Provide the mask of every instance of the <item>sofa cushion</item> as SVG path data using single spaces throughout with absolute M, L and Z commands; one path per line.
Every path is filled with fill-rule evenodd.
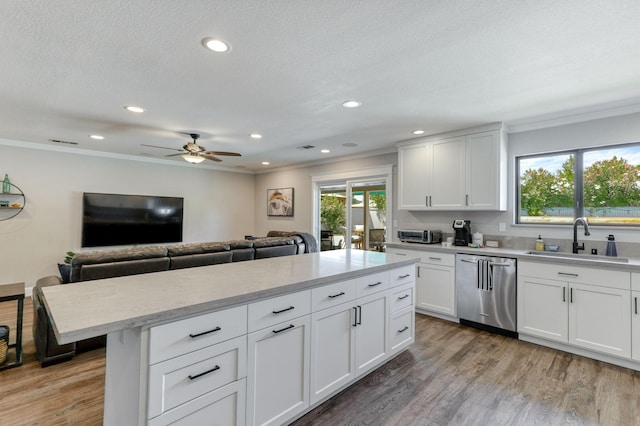
M 140 259 L 94 264 L 86 264 L 81 267 L 79 281 L 85 281 L 124 276 L 155 272 L 165 271 L 169 270 L 170 260 L 168 257 L 162 257 L 158 258 Z
M 210 253 L 222 252 L 230 250 L 230 245 L 220 242 L 203 242 L 201 243 L 196 243 L 176 245 L 167 247 L 167 252 L 170 257 L 175 256 L 191 255 L 195 254 Z
M 233 251 L 228 250 L 214 253 L 202 253 L 170 257 L 170 270 L 193 267 L 212 265 L 224 263 L 229 263 L 232 261 Z
M 149 246 L 150 247 L 120 249 L 103 251 L 94 251 L 79 253 L 74 256 L 71 263 L 71 273 L 70 282 L 76 282 L 85 280 L 87 279 L 82 277 L 81 270 L 88 265 L 115 263 L 123 261 L 131 261 L 156 258 L 166 258 L 166 270 L 168 267 L 167 248 L 159 246 Z M 105 275 L 100 278 L 106 278 L 110 275 Z M 135 273 L 141 273 L 146 271 L 142 270 L 141 272 L 132 272 Z M 124 274 L 119 273 L 118 275 L 111 276 L 119 276 Z

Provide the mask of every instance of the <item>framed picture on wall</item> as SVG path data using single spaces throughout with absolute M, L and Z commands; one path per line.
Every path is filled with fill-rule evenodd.
M 267 189 L 267 216 L 275 216 L 294 217 L 294 188 L 289 188 Z

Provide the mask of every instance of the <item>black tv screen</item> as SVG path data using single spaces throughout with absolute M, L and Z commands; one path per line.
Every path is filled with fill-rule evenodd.
M 183 198 L 173 197 L 92 193 L 83 193 L 82 247 L 87 247 L 182 242 L 183 218 Z

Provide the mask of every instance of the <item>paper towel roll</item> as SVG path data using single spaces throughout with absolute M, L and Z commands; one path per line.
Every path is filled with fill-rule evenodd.
M 472 234 L 472 242 L 473 244 L 477 244 L 481 246 L 483 245 L 483 234 L 477 232 Z

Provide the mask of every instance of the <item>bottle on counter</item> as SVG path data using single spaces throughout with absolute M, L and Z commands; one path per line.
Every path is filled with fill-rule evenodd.
M 9 193 L 11 192 L 11 188 L 10 181 L 7 173 L 5 175 L 2 186 L 2 192 L 5 193 Z
M 617 256 L 617 250 L 614 235 L 609 233 L 608 237 L 608 241 L 606 251 L 606 256 L 610 256 L 615 257 Z
M 541 235 L 539 235 L 537 240 L 536 241 L 535 246 L 535 250 L 538 251 L 544 251 L 544 241 L 541 237 Z

